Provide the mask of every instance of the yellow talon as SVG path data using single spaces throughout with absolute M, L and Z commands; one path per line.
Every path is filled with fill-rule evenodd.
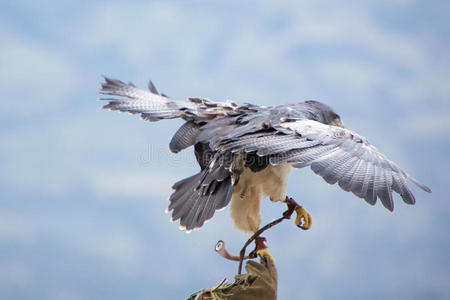
M 296 221 L 295 219 L 295 224 L 299 227 L 304 230 L 307 230 L 311 228 L 312 222 L 312 218 L 310 214 L 302 207 L 296 207 L 295 210 L 297 214 Z M 303 223 L 302 225 L 302 221 L 303 219 Z
M 273 256 L 270 253 L 267 248 L 265 248 L 257 251 L 257 255 L 260 256 L 261 260 L 261 264 L 265 258 L 268 261 L 276 262 Z

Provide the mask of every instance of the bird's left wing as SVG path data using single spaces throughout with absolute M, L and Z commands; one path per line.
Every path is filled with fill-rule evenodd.
M 384 206 L 392 212 L 394 206 L 392 196 L 392 191 L 399 193 L 405 203 L 414 204 L 415 199 L 407 184 L 408 179 L 425 191 L 431 192 L 431 190 L 401 169 L 373 146 L 363 137 L 350 130 L 344 128 L 333 126 L 310 120 L 287 120 L 269 130 L 264 130 L 239 137 L 235 139 L 222 139 L 212 146 L 220 151 L 245 152 L 254 152 L 259 156 L 267 157 L 272 165 L 284 163 L 292 163 L 294 167 L 300 168 L 310 166 L 314 172 L 322 177 L 330 184 L 338 183 L 343 190 L 352 192 L 357 196 L 364 199 L 373 206 L 379 197 Z
M 133 114 L 140 114 L 142 120 L 152 122 L 165 119 L 182 118 L 187 121 L 204 122 L 215 118 L 219 116 L 224 116 L 232 112 L 237 108 L 237 104 L 231 101 L 221 102 L 215 102 L 208 99 L 200 98 L 188 98 L 189 102 L 176 101 L 169 98 L 163 94 L 159 94 L 151 80 L 148 85 L 149 91 L 142 90 L 134 86 L 131 82 L 127 84 L 119 80 L 104 77 L 105 81 L 101 86 L 100 94 L 108 96 L 100 99 L 108 102 L 108 104 L 104 105 L 102 109 L 116 110 L 122 112 L 127 112 Z

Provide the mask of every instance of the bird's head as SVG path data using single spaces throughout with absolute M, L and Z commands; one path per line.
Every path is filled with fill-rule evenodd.
M 325 124 L 330 125 L 341 127 L 343 128 L 344 126 L 343 122 L 341 121 L 340 116 L 336 113 L 335 113 L 333 109 L 327 105 L 318 101 L 310 100 L 309 100 L 304 103 L 307 105 L 313 110 L 315 115 L 317 116 L 317 120 L 315 120 Z

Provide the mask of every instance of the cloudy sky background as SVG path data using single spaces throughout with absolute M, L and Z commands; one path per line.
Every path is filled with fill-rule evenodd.
M 270 105 L 314 99 L 328 103 L 341 115 L 345 125 L 363 135 L 406 170 L 434 190 L 431 195 L 413 187 L 417 200 L 416 206 L 406 206 L 396 196 L 395 211 L 391 214 L 379 204 L 373 207 L 334 186 L 330 186 L 308 169 L 297 171 L 291 179 L 288 192 L 311 212 L 314 218 L 313 228 L 307 232 L 300 231 L 290 222 L 283 223 L 266 234 L 270 249 L 277 260 L 280 299 L 450 299 L 450 200 L 447 190 L 450 180 L 450 7 L 447 1 L 392 1 L 231 1 L 137 1 L 132 3 L 103 1 L 1 1 L 0 6 L 0 218 L 0 299 L 180 299 L 202 288 L 213 286 L 226 277 L 232 280 L 238 266 L 219 257 L 213 250 L 216 240 L 225 239 L 230 250 L 237 253 L 247 236 L 233 229 L 228 210 L 220 212 L 201 230 L 188 235 L 178 229 L 164 212 L 172 183 L 197 171 L 190 149 L 175 156 L 169 153 L 167 144 L 181 121 L 146 123 L 133 116 L 99 110 L 98 91 L 102 74 L 132 82 L 143 88 L 151 78 L 159 90 L 178 100 L 193 96 Z M 263 206 L 263 218 L 266 223 L 280 215 L 284 207 L 266 200 Z

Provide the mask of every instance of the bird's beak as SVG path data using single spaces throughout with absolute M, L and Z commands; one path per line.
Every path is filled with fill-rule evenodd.
M 332 125 L 339 127 L 344 128 L 344 125 L 340 118 L 337 118 L 333 120 Z

